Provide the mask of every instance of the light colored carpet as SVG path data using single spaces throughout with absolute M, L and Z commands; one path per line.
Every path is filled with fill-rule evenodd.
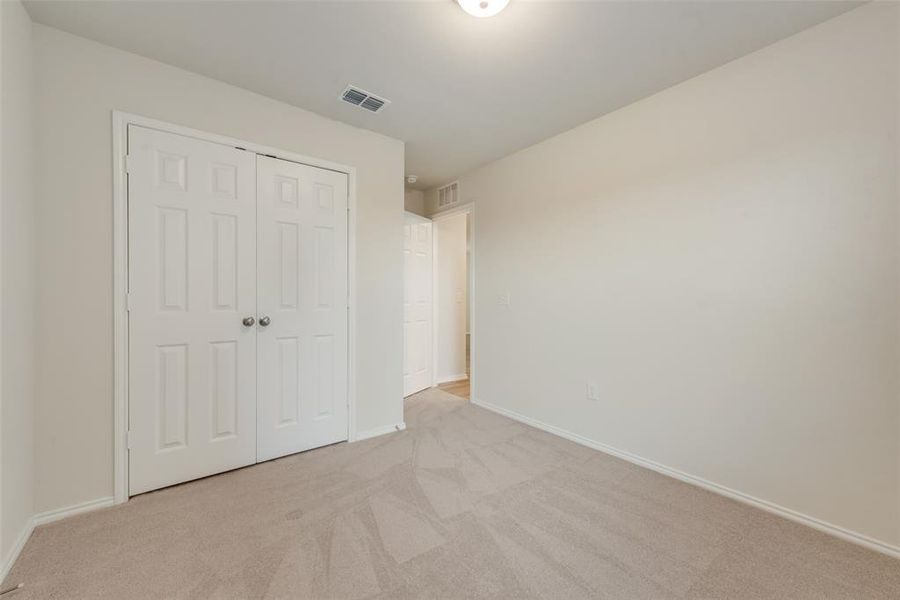
M 506 598 L 853 598 L 900 598 L 900 562 L 500 417 L 436 389 L 406 400 L 407 431 L 353 444 L 340 444 L 137 497 L 126 504 L 38 528 L 5 583 L 25 582 L 25 588 L 2 600 L 34 598 Z

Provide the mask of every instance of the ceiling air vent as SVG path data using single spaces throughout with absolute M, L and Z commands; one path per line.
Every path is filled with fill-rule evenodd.
M 372 112 L 378 112 L 387 105 L 390 101 L 379 97 L 359 88 L 349 85 L 342 93 L 340 99 L 346 102 Z
M 438 189 L 438 210 L 449 207 L 459 202 L 458 183 L 454 182 Z

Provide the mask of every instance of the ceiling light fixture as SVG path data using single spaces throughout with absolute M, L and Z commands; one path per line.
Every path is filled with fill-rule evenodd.
M 503 10 L 508 4 L 510 0 L 456 0 L 459 5 L 464 11 L 473 16 L 481 18 L 494 16 Z

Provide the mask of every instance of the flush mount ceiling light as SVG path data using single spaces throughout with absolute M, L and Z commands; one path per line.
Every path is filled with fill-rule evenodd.
M 510 0 L 456 0 L 459 5 L 464 11 L 473 16 L 481 18 L 494 16 L 503 10 L 508 4 Z

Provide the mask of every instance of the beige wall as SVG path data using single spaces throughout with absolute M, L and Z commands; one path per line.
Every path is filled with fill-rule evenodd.
M 438 188 L 433 188 L 425 191 L 423 195 L 424 214 L 430 217 L 440 212 L 437 210 L 438 194 Z M 465 196 L 461 197 L 460 203 L 464 203 L 468 200 L 464 200 Z
M 36 420 L 37 511 L 44 511 L 112 495 L 113 437 L 111 111 L 116 109 L 346 164 L 358 168 L 357 252 L 357 430 L 361 432 L 402 422 L 402 248 L 404 148 L 402 142 L 339 123 L 238 88 L 42 26 L 34 26 L 37 87 L 37 147 L 42 166 L 36 182 L 40 228 L 38 322 L 39 374 Z
M 893 545 L 900 545 L 900 430 L 898 252 L 898 6 L 873 3 L 461 177 L 462 202 L 475 201 L 475 250 L 474 375 L 480 400 L 755 497 Z M 599 384 L 600 401 L 586 400 L 587 381 Z M 497 297 L 510 291 L 510 307 L 498 306 Z
M 425 207 L 424 192 L 417 190 L 407 190 L 405 193 L 405 197 L 404 201 L 405 205 L 405 210 L 421 216 L 425 216 Z
M 33 170 L 33 116 L 32 23 L 18 0 L 0 2 L 0 20 L 2 24 L 2 71 L 0 122 L 2 165 L 0 169 L 2 220 L 2 265 L 0 269 L 0 296 L 2 341 L 0 379 L 0 440 L 0 556 L 2 568 L 7 568 L 14 546 L 27 527 L 33 511 L 33 444 L 34 320 L 35 278 Z

